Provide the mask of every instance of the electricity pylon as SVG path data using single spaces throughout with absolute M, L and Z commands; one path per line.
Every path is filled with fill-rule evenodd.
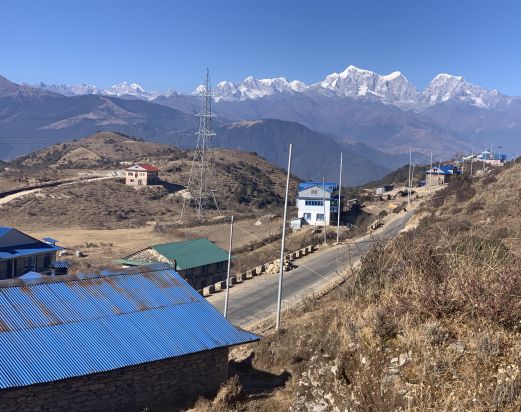
M 189 196 L 184 198 L 181 220 L 187 211 L 187 205 L 194 207 L 198 220 L 204 220 L 205 216 L 205 211 L 211 208 L 218 209 L 217 201 L 211 188 L 212 170 L 212 164 L 209 147 L 211 139 L 215 136 L 211 126 L 211 120 L 214 116 L 211 109 L 212 99 L 209 71 L 207 68 L 205 85 L 201 88 L 199 94 L 202 100 L 201 111 L 197 116 L 200 118 L 197 142 L 194 153 L 189 180 L 187 186 Z

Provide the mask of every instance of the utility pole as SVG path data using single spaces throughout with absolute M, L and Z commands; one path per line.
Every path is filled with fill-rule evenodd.
M 327 235 L 326 230 L 327 232 L 326 221 L 326 214 L 325 187 L 325 177 L 323 177 L 323 224 L 324 240 L 324 244 L 328 243 L 327 242 Z
M 433 162 L 432 158 L 432 151 L 431 149 L 430 156 L 430 169 L 431 173 L 429 173 L 429 192 L 431 192 L 432 188 L 432 166 Z
M 277 306 L 276 319 L 276 330 L 278 331 L 280 328 L 281 306 L 282 290 L 283 279 L 284 265 L 284 255 L 285 239 L 286 225 L 287 213 L 288 199 L 290 176 L 291 163 L 292 151 L 292 144 L 290 144 L 289 147 L 288 165 L 285 198 L 284 211 L 283 215 L 282 232 L 282 238 L 280 258 L 280 266 L 278 288 Z
M 225 299 L 224 312 L 224 317 L 227 318 L 228 304 L 229 299 L 230 279 L 231 260 L 232 254 L 232 250 L 233 230 L 234 218 L 235 217 L 231 216 L 230 229 L 229 247 L 228 260 L 227 268 L 226 291 Z
M 340 165 L 339 184 L 338 194 L 337 209 L 337 238 L 336 240 L 338 245 L 339 241 L 340 220 L 341 208 L 341 199 L 342 179 L 343 158 L 343 154 L 341 151 L 340 161 Z
M 411 201 L 411 176 L 412 158 L 412 149 L 410 146 L 410 155 L 409 170 L 409 174 L 408 193 L 408 204 L 410 207 Z
M 473 168 L 474 154 L 474 150 L 473 148 L 471 156 L 470 169 L 470 178 L 472 178 Z

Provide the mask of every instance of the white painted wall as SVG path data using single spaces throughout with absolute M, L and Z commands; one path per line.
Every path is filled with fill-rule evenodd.
M 320 226 L 324 225 L 324 220 L 326 225 L 330 225 L 331 209 L 331 193 L 323 190 L 323 188 L 319 186 L 314 186 L 299 192 L 297 200 L 298 213 L 298 217 L 305 219 L 308 224 L 313 225 Z M 323 200 L 325 196 L 325 219 L 323 220 L 317 220 L 317 215 L 324 214 L 324 207 Z M 318 202 L 318 204 L 306 204 L 306 202 Z M 336 212 L 336 206 L 333 206 L 333 212 Z

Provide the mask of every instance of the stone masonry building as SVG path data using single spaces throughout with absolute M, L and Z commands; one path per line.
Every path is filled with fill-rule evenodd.
M 29 280 L 15 279 L 0 281 L 0 341 L 2 348 L 0 359 L 0 410 L 4 412 L 25 411 L 139 411 L 163 408 L 178 410 L 184 402 L 195 400 L 198 396 L 215 394 L 219 386 L 228 376 L 228 347 L 258 340 L 256 335 L 236 328 L 181 278 L 169 265 L 157 264 L 101 274 L 42 277 Z

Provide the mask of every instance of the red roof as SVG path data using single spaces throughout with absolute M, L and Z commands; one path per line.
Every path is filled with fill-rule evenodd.
M 139 164 L 139 166 L 148 171 L 158 171 L 160 170 L 156 167 L 150 164 L 145 163 L 143 164 Z
M 129 170 L 136 170 L 136 167 L 138 167 L 144 170 L 151 172 L 158 172 L 159 170 L 158 168 L 150 164 L 144 163 L 140 164 L 134 165 L 126 169 Z

